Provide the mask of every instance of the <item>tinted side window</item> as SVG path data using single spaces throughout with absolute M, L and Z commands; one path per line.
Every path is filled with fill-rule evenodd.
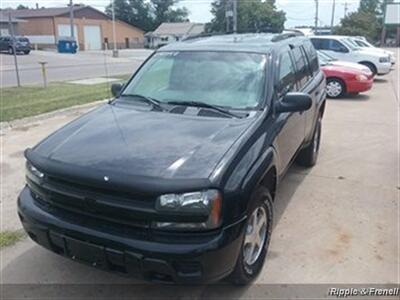
M 307 62 L 300 47 L 295 47 L 292 51 L 295 67 L 296 65 L 296 81 L 298 84 L 298 88 L 301 89 L 307 82 L 309 78 L 309 71 L 308 67 Z
M 280 60 L 278 86 L 278 95 L 282 95 L 293 90 L 295 83 L 295 71 L 289 52 L 286 52 L 281 55 Z
M 306 41 L 303 45 L 307 56 L 311 72 L 315 75 L 319 70 L 319 65 L 318 56 L 316 51 L 313 45 L 310 41 Z
M 315 49 L 319 50 L 323 50 L 322 47 L 322 41 L 324 40 L 312 38 L 311 41 L 311 42 L 313 45 Z

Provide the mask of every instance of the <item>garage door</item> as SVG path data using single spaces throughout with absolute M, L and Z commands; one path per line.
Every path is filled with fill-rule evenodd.
M 86 50 L 101 50 L 102 48 L 101 37 L 101 33 L 100 26 L 84 26 L 85 47 Z

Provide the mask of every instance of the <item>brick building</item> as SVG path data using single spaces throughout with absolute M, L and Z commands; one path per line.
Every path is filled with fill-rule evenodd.
M 44 8 L 32 9 L 12 10 L 11 15 L 15 18 L 26 21 L 18 24 L 18 30 L 20 35 L 24 35 L 30 39 L 32 44 L 36 45 L 40 48 L 51 47 L 55 47 L 59 38 L 71 35 L 70 17 L 69 19 L 70 7 L 61 7 L 59 8 Z M 73 6 L 74 16 L 74 34 L 76 39 L 79 43 L 80 50 L 98 50 L 106 48 L 104 47 L 112 48 L 114 43 L 113 38 L 112 19 L 104 13 L 89 6 L 79 5 Z M 119 49 L 132 48 L 141 48 L 144 44 L 144 32 L 140 29 L 118 20 L 115 21 L 117 45 Z

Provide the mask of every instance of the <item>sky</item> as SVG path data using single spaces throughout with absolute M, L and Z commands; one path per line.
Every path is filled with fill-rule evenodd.
M 301 25 L 314 25 L 315 7 L 315 0 L 276 0 L 276 4 L 279 9 L 285 11 L 287 19 L 284 27 L 288 28 Z M 184 6 L 188 8 L 190 12 L 190 16 L 189 17 L 192 22 L 199 22 L 204 23 L 210 21 L 212 17 L 210 10 L 210 5 L 213 0 L 181 0 L 179 6 Z M 12 0 L 0 0 L 0 5 L 2 8 L 9 7 L 15 7 L 21 4 L 34 8 L 36 3 L 38 3 L 40 7 L 51 7 L 64 6 L 70 1 L 66 0 L 22 0 L 18 1 Z M 319 0 L 319 25 L 326 26 L 331 24 L 332 8 L 332 4 L 334 0 Z M 338 24 L 344 15 L 345 3 L 347 3 L 348 13 L 355 11 L 358 8 L 360 0 L 336 0 L 335 19 L 335 24 Z M 74 2 L 92 6 L 102 11 L 110 2 L 110 0 L 74 0 Z

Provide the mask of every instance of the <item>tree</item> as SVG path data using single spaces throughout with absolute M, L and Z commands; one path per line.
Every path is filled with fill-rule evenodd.
M 178 8 L 172 9 L 179 1 L 175 0 L 150 0 L 153 7 L 155 16 L 154 23 L 154 28 L 158 27 L 161 23 L 166 22 L 183 22 L 188 21 L 188 17 L 189 11 L 185 8 Z
M 275 0 L 264 1 L 260 0 L 237 0 L 237 9 L 238 19 L 237 30 L 239 33 L 252 32 L 280 32 L 284 29 L 284 25 L 286 18 L 284 11 L 278 11 L 275 4 Z M 226 30 L 227 21 L 225 15 L 226 7 L 228 3 L 228 0 L 217 0 L 212 3 L 211 13 L 212 13 L 214 17 L 210 23 L 206 27 L 208 32 L 225 32 Z
M 174 0 L 152 0 L 148 1 L 144 0 L 114 0 L 114 9 L 116 18 L 146 31 L 154 31 L 162 22 L 181 22 L 188 21 L 188 17 L 189 11 L 185 8 L 173 8 L 180 1 Z M 112 14 L 112 7 L 110 4 L 106 9 L 106 13 L 111 16 Z
M 394 2 L 391 0 L 361 0 L 358 10 L 355 12 L 350 14 L 341 20 L 341 22 L 339 26 L 335 28 L 334 33 L 344 35 L 355 35 L 364 36 L 368 39 L 373 42 L 379 40 L 379 37 L 382 30 L 383 22 L 383 16 L 386 3 Z
M 27 6 L 25 6 L 21 4 L 19 4 L 16 9 L 19 10 L 25 9 L 29 9 L 29 7 Z

